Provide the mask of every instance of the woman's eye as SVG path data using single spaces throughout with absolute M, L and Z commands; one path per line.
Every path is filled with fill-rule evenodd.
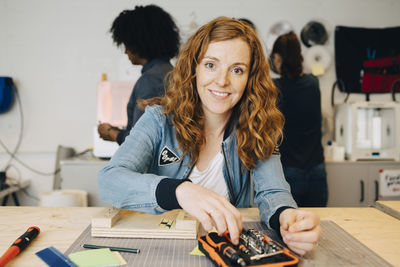
M 233 71 L 235 74 L 242 74 L 243 72 L 244 71 L 240 68 L 234 68 Z
M 212 69 L 213 67 L 214 69 L 214 64 L 209 62 L 207 63 L 205 63 L 206 68 Z

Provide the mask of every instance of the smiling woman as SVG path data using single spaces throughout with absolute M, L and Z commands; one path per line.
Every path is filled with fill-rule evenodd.
M 145 112 L 109 163 L 99 174 L 100 197 L 114 206 L 156 214 L 180 207 L 198 219 L 206 230 L 216 227 L 219 234 L 229 230 L 233 243 L 237 244 L 242 227 L 242 219 L 237 207 L 250 207 L 250 173 L 254 179 L 255 199 L 259 209 L 261 218 L 266 224 L 282 234 L 283 239 L 289 247 L 299 254 L 303 254 L 313 248 L 320 234 L 319 218 L 311 212 L 299 211 L 290 193 L 289 186 L 284 178 L 279 155 L 275 149 L 282 132 L 283 118 L 276 105 L 277 91 L 269 75 L 269 69 L 262 46 L 254 29 L 246 23 L 235 19 L 220 17 L 201 27 L 187 42 L 179 54 L 176 66 L 169 77 L 169 88 L 165 96 L 142 101 L 141 106 L 147 105 Z M 165 155 L 176 157 L 173 161 L 165 159 Z

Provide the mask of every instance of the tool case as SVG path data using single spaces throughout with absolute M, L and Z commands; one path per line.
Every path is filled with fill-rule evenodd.
M 259 231 L 252 229 L 247 230 L 243 229 L 242 233 L 241 233 L 238 246 L 232 243 L 228 232 L 226 232 L 221 236 L 214 232 L 209 233 L 206 235 L 198 237 L 199 249 L 217 266 L 223 267 L 232 266 L 259 266 L 272 267 L 297 266 L 299 259 L 289 251 L 290 250 L 270 238 Z

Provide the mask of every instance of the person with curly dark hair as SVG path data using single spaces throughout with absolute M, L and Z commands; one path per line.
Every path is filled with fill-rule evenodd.
M 286 180 L 290 183 L 292 195 L 300 207 L 321 207 L 326 206 L 328 195 L 327 180 L 324 160 L 323 149 L 321 141 L 322 135 L 322 128 L 321 97 L 318 78 L 310 74 L 303 74 L 303 58 L 301 54 L 301 47 L 299 39 L 295 33 L 291 32 L 278 37 L 273 46 L 271 55 L 276 71 L 282 76 L 274 81 L 280 90 L 280 98 L 279 107 L 285 118 L 284 134 L 280 148 L 282 164 Z
M 164 81 L 167 73 L 171 71 L 173 67 L 170 63 L 170 59 L 176 56 L 179 50 L 180 40 L 179 31 L 171 15 L 158 6 L 152 5 L 146 6 L 137 6 L 132 10 L 126 10 L 122 11 L 112 24 L 110 31 L 113 39 L 117 46 L 124 45 L 126 54 L 133 65 L 142 65 L 142 74 L 135 84 L 127 106 L 127 113 L 128 121 L 125 129 L 120 129 L 107 123 L 100 123 L 98 126 L 98 133 L 103 140 L 114 141 L 121 145 L 132 128 L 143 113 L 144 111 L 138 108 L 137 103 L 138 99 L 146 99 L 164 95 L 165 91 L 165 85 Z
M 243 18 L 238 18 L 239 21 L 242 21 L 247 23 L 255 30 L 257 30 L 255 25 L 250 19 L 242 17 Z
M 319 218 L 313 212 L 298 210 L 290 192 L 290 188 L 283 175 L 279 154 L 275 149 L 282 132 L 283 116 L 276 106 L 277 90 L 269 75 L 269 67 L 260 41 L 254 29 L 248 23 L 225 17 L 220 17 L 199 28 L 179 53 L 177 63 L 169 78 L 169 88 L 165 96 L 141 101 L 140 105 L 146 106 L 145 112 L 123 144 L 119 148 L 107 166 L 98 173 L 99 197 L 115 207 L 158 214 L 174 209 L 181 208 L 200 221 L 206 231 L 215 227 L 221 236 L 228 229 L 233 242 L 237 245 L 242 227 L 242 219 L 238 208 L 250 207 L 252 197 L 251 176 L 254 182 L 254 201 L 258 206 L 261 220 L 282 235 L 284 242 L 297 253 L 304 254 L 315 246 L 320 234 Z

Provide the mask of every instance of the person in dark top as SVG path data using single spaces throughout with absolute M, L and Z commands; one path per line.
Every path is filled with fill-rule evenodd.
M 102 139 L 110 141 L 116 141 L 119 145 L 123 143 L 127 135 L 129 135 L 131 129 L 144 112 L 137 105 L 137 100 L 150 98 L 164 95 L 165 91 L 165 86 L 164 81 L 166 76 L 173 68 L 169 60 L 178 54 L 180 42 L 179 31 L 172 17 L 160 7 L 153 5 L 146 6 L 137 6 L 132 10 L 123 10 L 114 21 L 110 30 L 114 42 L 119 46 L 123 44 L 125 48 L 125 52 L 133 65 L 142 65 L 142 74 L 135 84 L 127 106 L 127 113 L 128 121 L 125 129 L 120 129 L 107 123 L 100 123 L 98 126 L 98 133 Z
M 273 67 L 274 71 L 280 74 L 280 78 L 273 80 L 280 90 L 279 107 L 285 118 L 284 135 L 280 146 L 281 158 L 285 176 L 290 185 L 293 196 L 299 207 L 319 207 L 326 206 L 328 194 L 327 183 L 323 151 L 321 140 L 322 135 L 321 130 L 322 123 L 321 104 L 321 98 L 318 77 L 303 73 L 301 49 L 299 40 L 295 33 L 291 32 L 278 37 L 274 44 L 271 55 Z

